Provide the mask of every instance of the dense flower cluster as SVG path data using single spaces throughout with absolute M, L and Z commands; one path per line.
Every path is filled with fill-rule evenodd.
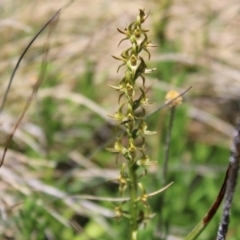
M 147 174 L 147 166 L 156 162 L 151 161 L 146 152 L 145 145 L 145 135 L 150 135 L 155 133 L 147 130 L 147 124 L 145 121 L 145 106 L 150 104 L 145 87 L 145 78 L 143 74 L 151 72 L 156 69 L 148 69 L 144 60 L 139 54 L 143 51 L 147 52 L 149 58 L 150 58 L 150 54 L 147 48 L 152 46 L 147 35 L 148 30 L 142 29 L 142 24 L 148 17 L 143 10 L 140 10 L 137 20 L 133 22 L 123 30 L 118 29 L 119 32 L 125 35 L 124 39 L 121 40 L 119 44 L 125 40 L 129 40 L 132 46 L 122 52 L 120 57 L 112 56 L 116 59 L 122 61 L 122 63 L 118 68 L 125 66 L 125 75 L 118 86 L 110 86 L 119 92 L 119 108 L 113 116 L 110 116 L 114 119 L 119 122 L 119 126 L 124 126 L 125 132 L 117 138 L 113 148 L 108 148 L 109 151 L 117 153 L 117 160 L 121 155 L 125 159 L 121 164 L 121 170 L 117 180 L 119 184 L 119 191 L 122 196 L 127 190 L 130 196 L 129 200 L 116 207 L 116 218 L 126 217 L 130 220 L 131 230 L 131 240 L 137 240 L 137 230 L 140 223 L 144 223 L 148 219 L 152 217 L 148 203 L 148 197 L 149 197 L 140 181 L 142 176 Z M 136 82 L 138 79 L 142 79 L 142 87 L 136 87 Z

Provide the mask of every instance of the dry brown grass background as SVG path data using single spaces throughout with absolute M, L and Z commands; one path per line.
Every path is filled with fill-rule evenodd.
M 192 120 L 188 131 L 196 138 L 211 145 L 222 145 L 227 148 L 230 141 L 237 108 L 239 111 L 240 87 L 239 53 L 240 49 L 240 6 L 239 1 L 233 0 L 224 1 L 212 0 L 195 1 L 191 0 L 178 0 L 172 1 L 168 10 L 165 6 L 166 1 L 149 0 L 118 0 L 58 1 L 0 0 L 0 96 L 2 97 L 6 89 L 10 75 L 22 51 L 38 30 L 58 9 L 62 8 L 60 19 L 51 39 L 51 46 L 48 60 L 51 66 L 51 73 L 46 80 L 51 82 L 51 75 L 57 75 L 59 80 L 57 84 L 52 87 L 40 89 L 31 107 L 13 140 L 20 149 L 26 145 L 42 156 L 43 162 L 10 149 L 0 173 L 1 180 L 0 184 L 1 208 L 7 211 L 8 207 L 18 203 L 19 198 L 14 196 L 15 189 L 28 196 L 33 189 L 60 197 L 65 196 L 55 188 L 48 189 L 41 180 L 44 176 L 45 169 L 56 167 L 47 158 L 45 133 L 35 117 L 38 107 L 38 102 L 50 95 L 55 98 L 61 103 L 56 111 L 60 111 L 64 116 L 63 122 L 67 125 L 87 121 L 89 116 L 83 116 L 80 112 L 73 116 L 73 111 L 63 102 L 68 101 L 85 106 L 98 115 L 105 121 L 110 121 L 106 115 L 113 112 L 116 107 L 113 103 L 116 99 L 111 89 L 107 88 L 107 84 L 116 84 L 121 74 L 116 72 L 118 64 L 110 55 L 117 55 L 127 46 L 123 44 L 117 48 L 120 37 L 115 28 L 122 28 L 134 19 L 139 9 L 143 8 L 150 13 L 145 29 L 150 29 L 153 43 L 160 45 L 154 32 L 164 16 L 168 19 L 165 34 L 167 40 L 178 42 L 179 51 L 160 54 L 159 51 L 151 50 L 151 65 L 166 61 L 180 62 L 184 65 L 198 67 L 199 71 L 187 75 L 186 80 L 179 90 L 183 90 L 190 86 L 194 87 L 185 99 L 189 107 L 189 116 Z M 0 117 L 1 146 L 4 147 L 6 137 L 11 131 L 37 79 L 45 41 L 48 34 L 44 33 L 38 38 L 24 58 L 17 72 L 4 110 Z M 94 71 L 93 86 L 102 97 L 100 102 L 95 102 L 85 96 L 84 92 L 75 92 L 74 88 L 79 78 L 85 71 L 86 61 L 93 62 L 95 67 Z M 79 164 L 85 164 L 84 170 L 73 173 L 75 177 L 80 176 L 89 177 L 87 169 L 95 169 L 90 177 L 105 175 L 106 179 L 115 177 L 116 171 L 105 171 L 95 164 L 83 161 L 84 157 L 74 151 L 69 154 Z M 162 79 L 149 78 L 147 85 L 154 89 L 170 90 L 173 86 Z M 80 212 L 79 208 L 72 204 L 70 198 L 65 200 L 67 205 Z M 112 215 L 111 211 L 100 209 L 101 213 L 106 216 Z M 4 226 L 0 231 L 5 232 Z M 62 136 L 57 136 L 57 141 Z

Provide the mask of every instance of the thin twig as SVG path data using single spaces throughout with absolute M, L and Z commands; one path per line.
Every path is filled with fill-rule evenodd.
M 231 205 L 236 185 L 237 181 L 239 165 L 240 157 L 240 119 L 238 122 L 235 132 L 233 142 L 232 152 L 227 170 L 225 176 L 224 180 L 218 195 L 215 201 L 205 216 L 195 227 L 185 239 L 186 240 L 195 240 L 207 226 L 215 214 L 219 207 L 225 195 L 225 202 L 222 217 L 221 223 L 220 223 L 217 235 L 217 240 L 224 240 L 226 236 L 228 228 L 229 222 L 229 217 Z
M 227 186 L 225 196 L 225 200 L 223 210 L 222 217 L 218 230 L 217 236 L 217 240 L 225 240 L 228 229 L 228 227 L 230 220 L 230 212 L 234 195 L 235 190 L 237 183 L 238 174 L 240 158 L 240 119 L 238 119 L 238 121 L 236 129 L 234 133 L 233 143 L 229 166 L 230 166 L 228 179 L 227 182 Z

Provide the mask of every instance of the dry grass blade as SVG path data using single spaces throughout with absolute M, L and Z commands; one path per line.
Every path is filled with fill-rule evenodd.
M 33 43 L 38 37 L 45 29 L 46 27 L 56 19 L 60 12 L 60 10 L 56 12 L 47 22 L 40 30 L 30 42 L 24 50 L 19 59 L 13 71 L 11 76 L 6 90 L 4 94 L 4 95 L 0 108 L 0 113 L 1 113 L 4 107 L 9 91 L 11 87 L 12 82 L 16 72 L 23 58 Z
M 104 120 L 110 123 L 110 124 L 114 124 L 114 122 L 110 120 L 109 119 L 107 116 L 107 112 L 98 104 L 94 102 L 90 99 L 81 94 L 76 93 L 66 90 L 66 85 L 61 86 L 63 87 L 55 88 L 57 87 L 52 88 L 44 89 L 39 92 L 40 97 L 49 97 L 49 96 L 53 97 L 57 99 L 64 99 L 69 100 L 76 103 L 80 105 L 80 104 L 84 105 L 101 117 Z
M 0 164 L 0 169 L 2 165 L 3 165 L 5 156 L 10 143 L 13 137 L 15 132 L 20 124 L 23 118 L 33 99 L 36 93 L 44 78 L 45 72 L 46 72 L 47 62 L 47 58 L 49 50 L 49 39 L 51 35 L 52 31 L 56 25 L 60 12 L 60 10 L 53 15 L 35 36 L 30 42 L 21 55 L 15 67 L 9 82 L 8 87 L 5 93 L 2 104 L 0 109 L 0 113 L 3 108 L 5 102 L 12 82 L 17 69 L 18 69 L 19 65 L 25 54 L 35 40 L 43 31 L 47 26 L 51 24 L 51 26 L 47 39 L 45 46 L 42 62 L 41 67 L 41 72 L 35 85 L 34 86 L 32 93 L 29 97 L 23 110 L 12 132 L 7 140 L 5 147 Z

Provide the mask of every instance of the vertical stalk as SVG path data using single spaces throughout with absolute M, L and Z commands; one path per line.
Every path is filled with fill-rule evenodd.
M 138 178 L 136 172 L 136 153 L 137 149 L 134 142 L 133 135 L 133 129 L 135 129 L 135 113 L 132 107 L 134 103 L 133 96 L 133 91 L 131 91 L 127 97 L 127 101 L 126 103 L 128 107 L 128 110 L 129 122 L 125 124 L 128 140 L 129 151 L 126 157 L 127 161 L 128 168 L 129 184 L 130 206 L 130 218 L 131 216 L 130 223 L 131 227 L 130 232 L 131 230 L 130 235 L 131 240 L 137 240 L 138 222 L 138 204 L 136 200 L 138 196 L 138 188 L 137 184 L 138 182 Z M 134 83 L 134 79 L 129 79 L 132 84 L 132 89 L 134 90 L 135 85 Z
M 131 232 L 130 237 L 131 235 L 131 240 L 137 240 L 137 235 L 138 225 L 137 221 L 138 215 L 138 204 L 135 200 L 137 199 L 137 179 L 136 172 L 134 168 L 134 165 L 129 164 L 129 177 L 130 183 L 129 187 L 130 195 L 130 212 L 131 218 L 130 222 L 131 226 Z
M 169 155 L 171 142 L 171 136 L 173 125 L 175 113 L 175 106 L 174 106 L 170 108 L 170 117 L 169 122 L 166 139 L 165 146 L 165 153 L 163 166 L 163 170 L 162 174 L 163 178 L 163 185 L 166 185 L 167 180 L 168 166 Z
M 180 94 L 176 91 L 172 90 L 167 93 L 166 98 L 166 103 L 172 102 L 170 104 L 170 116 L 167 129 L 167 133 L 165 142 L 164 157 L 163 163 L 162 176 L 163 186 L 165 186 L 167 182 L 168 167 L 169 157 L 171 142 L 171 138 L 174 120 L 176 109 L 177 106 L 182 103 L 182 97 L 176 98 Z M 159 225 L 164 227 L 161 228 L 163 229 L 160 237 L 164 239 L 166 238 L 167 230 L 167 223 L 163 218 L 163 212 L 165 200 L 165 193 L 163 192 L 160 199 L 161 205 L 160 203 L 159 212 Z
M 175 114 L 176 107 L 174 106 L 173 105 L 170 109 L 170 116 L 167 129 L 167 133 L 165 142 L 164 157 L 162 173 L 162 178 L 163 186 L 165 186 L 167 182 L 168 166 L 169 157 L 171 142 L 171 137 L 173 126 Z M 166 238 L 167 230 L 167 223 L 163 217 L 163 211 L 165 203 L 165 192 L 163 192 L 161 196 L 161 203 L 159 209 L 160 214 L 159 223 L 162 227 L 162 231 L 161 235 L 163 238 L 164 239 Z

